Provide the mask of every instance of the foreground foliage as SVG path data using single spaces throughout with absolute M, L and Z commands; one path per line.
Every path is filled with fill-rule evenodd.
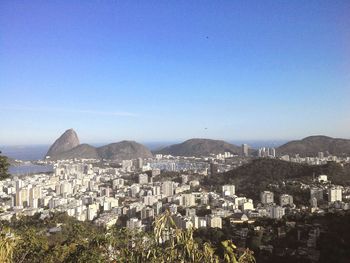
M 0 150 L 0 180 L 3 180 L 9 177 L 10 176 L 8 172 L 8 169 L 10 165 L 8 161 L 8 158 L 6 156 L 2 156 Z
M 156 263 L 171 262 L 185 263 L 190 262 L 231 262 L 246 263 L 255 262 L 253 252 L 249 250 L 239 252 L 231 240 L 223 241 L 220 248 L 224 253 L 218 253 L 218 248 L 213 246 L 208 242 L 200 245 L 193 237 L 193 229 L 183 230 L 177 228 L 169 212 L 167 211 L 154 220 L 153 232 L 133 231 L 123 228 L 114 227 L 109 230 L 105 230 L 94 225 L 89 222 L 81 222 L 63 213 L 52 214 L 47 218 L 41 218 L 39 214 L 32 217 L 24 217 L 19 220 L 13 219 L 10 223 L 1 221 L 0 254 L 0 262 L 108 262 L 152 262 Z M 60 225 L 60 231 L 51 234 L 49 230 L 56 226 Z

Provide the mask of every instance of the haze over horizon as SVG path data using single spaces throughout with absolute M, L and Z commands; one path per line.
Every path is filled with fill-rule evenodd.
M 0 145 L 50 144 L 69 127 L 77 131 L 81 142 L 114 142 L 122 140 L 149 141 L 180 141 L 191 138 L 223 139 L 228 141 L 300 139 L 312 135 L 324 135 L 350 139 L 350 1 L 308 1 L 304 3 L 275 1 L 240 1 L 204 2 L 184 1 L 162 2 L 82 1 L 33 1 L 29 4 L 19 1 L 1 1 L 0 6 L 0 116 L 1 122 Z

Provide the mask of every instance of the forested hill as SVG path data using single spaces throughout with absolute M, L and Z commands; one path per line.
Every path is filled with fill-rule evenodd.
M 277 148 L 277 153 L 280 155 L 288 154 L 291 155 L 299 154 L 302 156 L 316 156 L 319 152 L 323 152 L 326 154 L 330 154 L 339 156 L 346 155 L 348 156 L 350 153 L 350 140 L 348 139 L 334 138 L 326 136 L 310 136 L 301 140 L 297 140 L 289 142 Z
M 288 179 L 296 179 L 304 182 L 308 182 L 312 180 L 313 175 L 325 174 L 329 176 L 329 180 L 336 184 L 350 184 L 350 164 L 343 167 L 339 164 L 332 162 L 330 162 L 324 165 L 314 166 L 283 161 L 275 159 L 256 159 L 251 162 L 228 172 L 214 176 L 205 180 L 204 183 L 209 186 L 212 185 L 217 186 L 231 183 L 236 185 L 236 192 L 244 194 L 251 198 L 259 198 L 259 193 L 264 190 L 266 190 L 269 184 L 277 184 Z
M 240 154 L 241 148 L 235 145 L 226 142 L 221 140 L 203 139 L 194 138 L 178 144 L 171 145 L 160 150 L 155 153 L 168 154 L 179 156 L 208 156 L 211 154 L 217 154 L 226 152 L 230 152 L 234 154 Z

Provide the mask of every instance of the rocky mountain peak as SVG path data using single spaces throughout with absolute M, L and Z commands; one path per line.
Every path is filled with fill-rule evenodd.
M 47 156 L 54 157 L 57 155 L 70 150 L 74 148 L 80 144 L 78 136 L 76 132 L 72 129 L 68 129 L 58 138 L 50 148 L 46 155 Z

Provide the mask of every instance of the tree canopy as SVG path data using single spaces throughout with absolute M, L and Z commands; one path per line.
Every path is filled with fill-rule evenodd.
M 49 217 L 43 218 L 38 214 L 32 217 L 26 216 L 19 219 L 13 218 L 12 222 L 0 221 L 0 262 L 72 262 L 148 262 L 157 263 L 172 262 L 177 263 L 192 262 L 215 263 L 224 262 L 251 263 L 255 262 L 252 250 L 238 251 L 232 240 L 226 240 L 214 246 L 210 242 L 198 243 L 193 237 L 193 229 L 184 230 L 177 228 L 168 210 L 155 219 L 152 232 L 146 232 L 115 227 L 108 230 L 97 226 L 89 222 L 81 222 L 63 213 L 51 213 Z M 60 232 L 51 232 L 52 226 L 60 225 Z
M 8 161 L 8 158 L 6 156 L 2 156 L 0 150 L 0 180 L 3 180 L 9 177 L 10 176 L 8 172 L 8 169 L 10 165 Z

